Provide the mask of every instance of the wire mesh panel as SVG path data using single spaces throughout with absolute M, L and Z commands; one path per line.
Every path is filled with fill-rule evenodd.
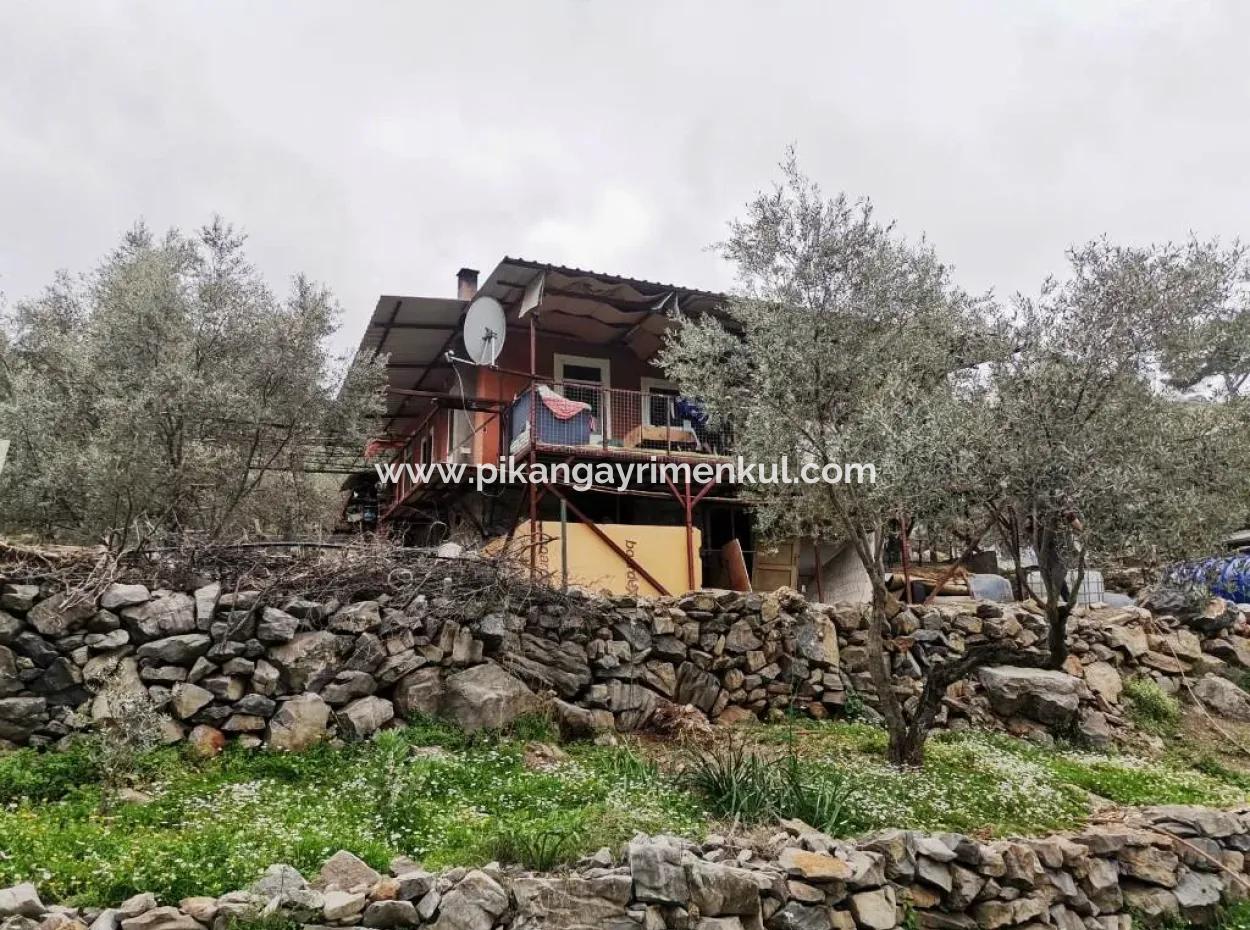
M 667 388 L 636 391 L 606 388 L 590 382 L 541 383 L 519 394 L 510 411 L 509 438 L 513 453 L 534 438 L 539 446 L 598 450 L 606 454 L 645 455 L 728 455 L 730 450 L 728 430 L 712 423 L 698 404 Z

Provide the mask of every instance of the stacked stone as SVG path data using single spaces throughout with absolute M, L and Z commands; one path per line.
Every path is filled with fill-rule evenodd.
M 1152 677 L 1166 693 L 1186 695 L 1182 680 L 1188 677 L 1198 698 L 1219 716 L 1250 720 L 1250 697 L 1228 677 L 1228 672 L 1250 668 L 1250 605 L 1234 605 L 1214 598 L 1202 616 L 1184 621 L 1137 607 L 1079 607 L 1069 621 L 1069 657 L 1060 671 L 1006 666 L 986 669 L 950 688 L 936 724 L 953 729 L 971 727 L 1004 730 L 1045 743 L 1056 734 L 1075 734 L 1091 745 L 1104 746 L 1129 732 L 1122 696 L 1126 677 Z M 1033 603 L 999 604 L 958 602 L 927 607 L 895 605 L 887 648 L 890 652 L 896 692 L 906 701 L 917 696 L 929 667 L 976 645 L 995 642 L 1032 655 L 1044 646 L 1047 627 L 1042 611 Z M 843 669 L 855 690 L 872 706 L 876 700 L 868 668 L 868 608 L 863 605 L 838 605 L 835 609 Z
M 470 730 L 503 725 L 538 704 L 538 692 L 551 692 L 564 723 L 583 731 L 642 728 L 662 708 L 675 702 L 727 720 L 780 713 L 794 703 L 822 717 L 846 699 L 831 609 L 811 605 L 795 592 L 760 595 L 714 592 L 652 601 L 627 597 L 554 600 L 524 613 L 453 610 L 437 596 L 394 606 L 386 596 L 345 604 L 294 598 L 272 607 L 255 591 L 227 591 L 216 582 L 185 593 L 120 583 L 107 588 L 96 603 L 81 603 L 30 585 L 5 585 L 0 613 L 0 741 L 43 746 L 101 721 L 134 717 L 136 703 L 163 713 L 162 730 L 170 741 L 188 736 L 210 751 L 228 738 L 294 751 L 331 734 L 360 739 L 397 719 L 419 714 L 439 714 Z
M 135 720 L 144 706 L 157 712 L 164 739 L 189 738 L 210 752 L 229 739 L 294 751 L 326 737 L 361 738 L 416 714 L 440 715 L 469 730 L 500 726 L 541 703 L 554 708 L 565 730 L 580 734 L 647 727 L 673 707 L 690 706 L 717 722 L 775 718 L 791 708 L 817 718 L 840 713 L 853 693 L 875 701 L 867 665 L 868 612 L 863 605 L 816 606 L 788 588 L 764 595 L 709 590 L 675 598 L 553 596 L 520 612 L 489 604 L 451 604 L 434 581 L 429 591 L 401 604 L 384 595 L 345 604 L 294 597 L 267 604 L 259 591 L 230 590 L 215 582 L 184 593 L 116 583 L 91 604 L 27 583 L 0 587 L 0 744 L 48 745 L 97 723 Z M 1250 666 L 1249 616 L 1226 604 L 1186 624 L 1136 608 L 1077 610 L 1071 625 L 1071 657 L 1062 672 L 994 669 L 950 689 L 937 725 L 999 727 L 1040 739 L 1077 729 L 1093 744 L 1106 743 L 1125 727 L 1121 695 L 1125 674 L 1149 674 L 1170 691 L 1178 691 L 1181 673 L 1195 677 L 1195 693 L 1222 715 L 1250 718 L 1250 697 L 1218 673 Z M 1035 606 L 962 602 L 931 607 L 894 605 L 888 642 L 896 689 L 906 701 L 915 697 L 929 668 L 978 644 L 995 643 L 1026 652 L 1044 643 L 1045 622 Z
M 487 865 L 479 869 L 454 868 L 435 875 L 407 858 L 396 858 L 385 876 L 345 850 L 334 855 L 310 881 L 289 865 L 272 865 L 248 889 L 161 906 L 151 894 L 141 894 L 112 909 L 45 906 L 30 883 L 0 890 L 0 927 L 9 930 L 226 930 L 234 922 L 279 913 L 308 927 L 431 928 L 438 930 L 785 930 L 889 930 L 904 926 L 948 930 L 1057 927 L 1063 930 L 1129 930 L 1133 915 L 1200 926 L 1215 923 L 1220 905 L 1247 898 L 1246 852 L 1250 850 L 1250 812 L 1174 806 L 1143 809 L 1131 821 L 1096 825 L 1074 834 L 985 842 L 965 835 L 888 831 L 855 842 L 837 841 L 800 822 L 786 821 L 776 835 L 751 847 L 714 835 L 697 844 L 674 837 L 637 835 L 618 855 L 606 847 L 558 876 Z

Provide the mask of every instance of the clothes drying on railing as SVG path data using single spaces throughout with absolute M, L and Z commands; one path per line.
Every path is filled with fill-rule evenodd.
M 693 426 L 700 428 L 706 427 L 708 420 L 708 415 L 696 400 L 680 396 L 674 399 L 674 411 L 678 422 L 688 421 Z
M 1250 552 L 1240 552 L 1174 565 L 1167 569 L 1164 575 L 1164 581 L 1172 584 L 1198 583 L 1206 586 L 1213 595 L 1238 603 L 1250 603 Z
M 544 405 L 554 417 L 560 420 L 571 420 L 583 412 L 592 410 L 591 404 L 562 396 L 545 385 L 538 385 L 538 394 Z M 590 420 L 590 432 L 596 432 L 597 428 L 593 414 Z

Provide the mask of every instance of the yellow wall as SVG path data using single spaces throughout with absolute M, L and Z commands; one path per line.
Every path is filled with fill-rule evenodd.
M 687 584 L 686 534 L 684 526 L 597 524 L 602 531 L 627 552 L 672 594 L 680 594 L 690 590 Z M 607 590 L 616 594 L 656 595 L 660 593 L 584 524 L 568 523 L 568 555 L 569 583 L 597 590 Z M 561 579 L 561 524 L 557 521 L 544 521 L 540 525 L 545 544 L 539 549 L 539 567 L 558 585 Z M 693 531 L 695 589 L 702 587 L 702 572 L 700 559 L 701 531 L 697 527 Z M 523 540 L 527 523 L 519 528 L 517 536 Z M 525 542 L 515 550 L 523 551 Z

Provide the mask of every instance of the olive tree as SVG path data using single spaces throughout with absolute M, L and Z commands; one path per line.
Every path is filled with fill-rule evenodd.
M 973 365 L 1001 349 L 990 324 L 990 302 L 961 291 L 926 241 L 910 242 L 876 218 L 869 202 L 826 196 L 799 171 L 792 156 L 784 165 L 784 183 L 752 200 L 744 218 L 732 223 L 721 251 L 737 268 L 740 288 L 725 308 L 725 318 L 684 319 L 661 356 L 664 367 L 685 392 L 698 397 L 715 416 L 732 420 L 737 452 L 749 461 L 776 463 L 787 458 L 796 476 L 804 465 L 872 464 L 876 481 L 807 484 L 757 483 L 748 489 L 761 502 L 758 512 L 764 533 L 850 542 L 873 587 L 868 641 L 870 673 L 890 735 L 890 758 L 897 763 L 919 763 L 926 735 L 949 684 L 982 662 L 1003 660 L 1002 650 L 971 653 L 948 667 L 936 667 L 920 701 L 904 703 L 894 689 L 891 662 L 885 644 L 889 615 L 898 605 L 889 595 L 882 554 L 887 525 L 900 512 L 938 512 L 964 499 L 976 500 L 985 483 L 981 464 L 965 443 L 968 434 L 981 431 L 984 388 Z
M 1049 664 L 1058 668 L 1067 656 L 1067 621 L 1093 559 L 1138 555 L 1155 560 L 1205 551 L 1243 515 L 1233 503 L 1246 492 L 1245 468 L 1236 464 L 1246 453 L 1245 431 L 1236 427 L 1237 406 L 1220 408 L 1179 399 L 1162 389 L 1158 366 L 1181 331 L 1210 313 L 1214 290 L 1205 283 L 1210 255 L 1202 250 L 1165 247 L 1130 248 L 1099 241 L 1070 251 L 1068 275 L 1046 281 L 1037 297 L 1017 297 L 1012 326 L 1013 351 L 992 361 L 988 413 L 996 427 L 981 437 L 981 455 L 995 481 L 986 504 L 1015 559 L 1022 597 L 1034 588 L 1047 614 Z M 1032 550 L 1041 584 L 1027 585 L 1024 555 Z
M 219 219 L 190 236 L 174 231 L 158 238 L 141 225 L 131 230 L 93 273 L 77 277 L 62 273 L 39 297 L 15 302 L 5 321 L 6 341 L 0 344 L 0 437 L 12 440 L 7 465 L 0 477 L 4 529 L 73 540 L 105 538 L 120 547 L 147 536 L 217 538 L 240 529 L 255 514 L 271 515 L 305 507 L 311 485 L 306 466 L 333 451 L 363 449 L 383 372 L 377 364 L 361 364 L 344 371 L 328 349 L 340 312 L 330 292 L 301 276 L 294 278 L 287 296 L 277 297 L 243 255 L 243 238 Z

